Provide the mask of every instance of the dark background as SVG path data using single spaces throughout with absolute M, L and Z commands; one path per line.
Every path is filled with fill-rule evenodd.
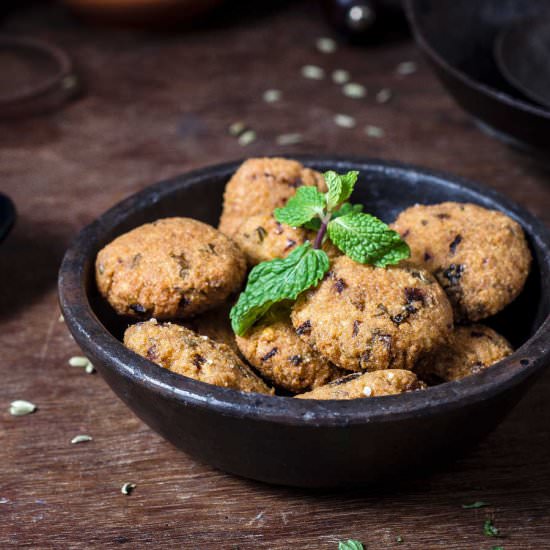
M 13 197 L 20 215 L 12 235 L 0 247 L 0 547 L 32 548 L 214 548 L 335 549 L 340 538 L 358 538 L 369 548 L 487 548 L 501 544 L 505 549 L 550 548 L 550 372 L 542 377 L 506 421 L 476 451 L 430 476 L 390 487 L 341 493 L 311 492 L 271 487 L 225 475 L 188 459 L 141 423 L 117 400 L 99 376 L 66 365 L 69 358 L 80 353 L 59 317 L 56 294 L 56 272 L 65 247 L 80 228 L 116 202 L 151 183 L 194 168 L 246 156 L 303 153 L 351 154 L 410 162 L 472 178 L 498 189 L 548 222 L 550 218 L 549 174 L 533 161 L 482 134 L 437 83 L 410 38 L 362 50 L 344 46 L 327 56 L 315 50 L 315 38 L 331 34 L 314 3 L 285 3 L 280 10 L 252 17 L 244 10 L 199 32 L 160 33 L 98 29 L 78 22 L 61 9 L 39 3 L 4 20 L 2 30 L 49 39 L 70 53 L 84 82 L 85 95 L 55 113 L 26 120 L 0 122 L 0 189 Z M 330 70 L 345 68 L 370 91 L 362 101 L 346 98 L 330 80 L 303 80 L 299 69 L 310 62 Z M 241 119 L 257 132 L 257 140 L 244 148 L 227 132 L 228 125 Z M 25 398 L 39 405 L 36 414 L 18 418 L 8 415 L 9 402 Z M 301 131 L 305 142 L 289 148 L 275 145 L 277 134 Z M 334 126 L 334 113 L 355 115 L 357 128 L 349 130 Z M 505 538 L 493 539 L 483 536 L 483 521 L 491 517 Z M 285 98 L 275 105 L 262 102 L 263 90 L 281 88 Z M 419 63 L 416 74 L 397 76 L 396 65 L 409 59 Z M 382 86 L 394 90 L 394 100 L 382 106 L 373 97 Z M 368 138 L 363 129 L 369 123 L 385 130 L 383 138 Z M 479 510 L 463 510 L 460 505 L 480 499 L 492 505 Z M 92 434 L 94 441 L 71 446 L 70 439 L 78 433 Z M 123 496 L 119 489 L 126 480 L 138 484 L 132 496 Z

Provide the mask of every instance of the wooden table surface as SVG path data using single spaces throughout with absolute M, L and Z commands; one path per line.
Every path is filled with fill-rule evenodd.
M 75 21 L 59 9 L 40 5 L 8 18 L 4 30 L 50 39 L 71 53 L 85 84 L 85 95 L 62 110 L 36 119 L 0 123 L 0 189 L 13 197 L 20 215 L 14 231 L 0 247 L 0 370 L 0 548 L 203 548 L 336 549 L 338 539 L 357 538 L 368 548 L 522 549 L 550 547 L 550 371 L 543 377 L 496 431 L 467 457 L 429 476 L 388 489 L 367 489 L 348 492 L 313 492 L 268 486 L 229 476 L 187 458 L 146 427 L 116 398 L 100 377 L 68 366 L 67 360 L 80 352 L 59 317 L 56 293 L 56 273 L 65 247 L 80 228 L 116 202 L 151 183 L 191 169 L 245 156 L 315 152 L 362 155 L 415 163 L 469 177 L 495 187 L 549 223 L 550 175 L 528 158 L 483 135 L 442 89 L 410 40 L 370 49 L 341 48 L 330 56 L 315 50 L 315 39 L 329 32 L 313 4 L 296 3 L 266 17 L 242 18 L 195 33 L 163 34 L 92 29 Z M 300 66 L 316 63 L 329 71 L 343 67 L 370 90 L 364 100 L 345 98 L 330 80 L 316 81 L 300 77 Z M 226 132 L 229 124 L 241 119 L 257 132 L 257 141 L 244 147 Z M 26 399 L 38 404 L 38 412 L 24 417 L 11 417 L 7 409 L 13 399 Z M 305 142 L 288 148 L 275 145 L 277 134 L 301 131 Z M 352 114 L 358 120 L 356 129 L 337 128 L 333 122 L 334 113 Z M 282 89 L 285 98 L 278 104 L 265 104 L 261 94 L 268 88 Z M 409 59 L 418 63 L 418 72 L 407 77 L 396 74 L 396 65 Z M 482 533 L 485 519 L 492 518 L 504 538 L 488 538 Z M 384 86 L 395 91 L 390 104 L 377 104 L 373 94 Z M 383 138 L 367 137 L 363 128 L 369 123 L 385 130 Z M 460 505 L 481 499 L 491 504 L 484 509 L 465 510 Z M 70 445 L 71 437 L 83 433 L 93 435 L 93 442 Z M 121 495 L 120 486 L 129 481 L 138 485 L 131 496 Z

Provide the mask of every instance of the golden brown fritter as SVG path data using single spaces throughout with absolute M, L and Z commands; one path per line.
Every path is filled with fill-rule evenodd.
M 214 309 L 208 311 L 189 320 L 184 323 L 186 327 L 200 335 L 207 336 L 216 342 L 226 344 L 236 352 L 240 357 L 240 351 L 237 345 L 234 333 L 232 329 L 229 314 L 232 304 L 236 300 L 231 300 Z
M 248 263 L 252 266 L 264 261 L 285 257 L 293 250 L 308 239 L 308 232 L 302 228 L 294 228 L 276 221 L 273 214 L 259 214 L 244 219 L 242 223 L 231 237 L 237 243 L 246 256 Z
M 360 371 L 371 371 L 390 368 L 410 370 L 421 355 L 434 349 L 445 342 L 453 327 L 452 310 L 444 291 L 427 271 L 407 263 L 381 268 L 357 263 L 344 255 L 334 260 L 329 273 L 316 289 L 307 291 L 300 296 L 294 306 L 291 318 L 296 331 L 309 345 L 336 365 L 347 370 Z
M 119 314 L 163 319 L 172 318 L 186 318 L 221 304 L 230 294 L 239 290 L 246 274 L 246 261 L 239 247 L 219 231 L 202 222 L 187 218 L 165 218 L 136 228 L 118 237 L 99 252 L 96 261 L 96 278 L 99 290 Z
M 523 287 L 529 271 L 531 256 L 523 231 L 519 224 L 501 212 L 486 209 L 473 204 L 447 202 L 430 206 L 417 205 L 407 209 L 400 214 L 392 227 L 401 234 L 411 248 L 411 261 L 424 267 L 434 274 L 447 293 L 453 305 L 457 321 L 476 321 L 497 313 L 518 296 Z
M 319 173 L 304 167 L 299 162 L 282 158 L 253 158 L 245 161 L 235 173 L 226 186 L 224 197 L 224 204 L 219 226 L 219 230 L 231 238 L 246 218 L 260 214 L 271 215 L 275 208 L 284 206 L 289 198 L 295 194 L 297 188 L 303 185 L 310 186 L 316 186 L 323 191 L 327 191 L 323 176 Z
M 426 385 L 418 380 L 415 374 L 409 370 L 391 369 L 364 373 L 354 373 L 315 389 L 310 392 L 295 396 L 301 399 L 334 399 L 341 400 L 392 395 L 424 389 Z
M 470 375 L 475 374 L 488 367 L 512 353 L 513 349 L 506 339 L 490 328 L 480 324 L 468 326 L 459 326 L 455 328 L 448 343 L 421 359 L 416 365 L 414 370 L 421 379 L 430 382 L 436 382 L 458 380 Z
M 291 323 L 288 309 L 282 308 L 275 308 L 243 336 L 236 336 L 237 343 L 246 360 L 256 368 L 263 376 L 277 386 L 281 387 L 293 392 L 302 391 L 320 386 L 337 377 L 343 376 L 344 372 L 337 368 L 313 350 L 296 335 Z
M 161 366 L 181 375 L 214 385 L 250 392 L 273 394 L 272 390 L 243 363 L 227 345 L 215 342 L 206 336 L 200 336 L 186 328 L 172 323 L 159 324 L 156 319 L 129 326 L 124 335 L 124 343 L 126 347 Z
M 259 214 L 245 219 L 231 238 L 236 242 L 244 253 L 250 266 L 276 258 L 284 258 L 298 246 L 308 240 L 313 243 L 317 232 L 307 230 L 303 228 L 296 228 L 277 222 L 272 214 Z M 323 244 L 322 248 L 328 254 L 329 258 L 334 258 L 342 254 L 328 239 Z

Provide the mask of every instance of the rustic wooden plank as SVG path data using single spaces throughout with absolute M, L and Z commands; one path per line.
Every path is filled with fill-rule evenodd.
M 272 487 L 224 475 L 186 457 L 144 426 L 113 395 L 98 375 L 88 375 L 67 365 L 68 358 L 80 352 L 58 316 L 55 287 L 57 267 L 65 248 L 78 229 L 117 201 L 152 182 L 200 166 L 244 156 L 304 152 L 354 154 L 411 162 L 477 179 L 506 193 L 549 222 L 548 175 L 534 161 L 482 135 L 442 90 L 410 41 L 367 50 L 342 47 L 330 56 L 315 51 L 315 38 L 328 32 L 312 4 L 296 4 L 268 17 L 198 33 L 165 35 L 92 29 L 76 23 L 59 9 L 38 5 L 7 20 L 7 30 L 48 38 L 71 52 L 87 84 L 84 97 L 55 114 L 30 120 L 0 124 L 0 183 L 16 202 L 20 218 L 12 235 L 0 248 L 0 313 L 2 346 L 0 400 L 0 548 L 142 548 L 291 548 L 336 549 L 339 538 L 359 538 L 370 548 L 488 548 L 501 543 L 507 550 L 550 547 L 550 373 L 545 374 L 499 429 L 471 454 L 429 476 L 385 488 L 340 492 L 312 492 Z M 308 63 L 350 70 L 354 80 L 368 86 L 369 96 L 360 101 L 343 97 L 334 83 L 302 80 L 299 67 Z M 229 123 L 242 119 L 257 131 L 258 140 L 244 148 L 226 133 Z M 10 400 L 28 398 L 40 407 L 32 416 L 13 418 L 6 412 Z M 281 148 L 273 141 L 279 133 L 303 132 L 304 143 Z M 335 127 L 331 118 L 337 111 L 357 117 L 357 129 L 346 130 Z M 490 540 L 481 532 L 484 519 L 492 517 L 506 538 Z M 406 59 L 419 62 L 418 73 L 405 77 L 396 76 L 395 66 Z M 283 101 L 268 106 L 260 97 L 267 88 L 282 89 Z M 392 88 L 395 98 L 385 106 L 374 102 L 374 94 L 382 87 Z M 369 123 L 385 129 L 383 139 L 368 138 L 362 130 Z M 490 501 L 491 507 L 464 511 L 460 505 L 477 500 Z M 94 436 L 91 442 L 71 446 L 70 439 L 81 432 Z M 120 494 L 120 486 L 128 480 L 138 484 L 131 497 Z

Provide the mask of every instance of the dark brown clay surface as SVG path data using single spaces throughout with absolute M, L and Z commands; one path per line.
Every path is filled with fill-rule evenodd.
M 461 454 L 492 430 L 549 361 L 548 339 L 550 303 L 550 237 L 547 230 L 532 216 L 493 191 L 462 180 L 412 167 L 374 161 L 307 156 L 302 161 L 316 169 L 357 170 L 362 174 L 353 199 L 368 205 L 368 210 L 386 221 L 392 221 L 400 210 L 415 203 L 435 203 L 450 200 L 475 203 L 506 212 L 525 227 L 535 259 L 532 275 L 522 296 L 492 322 L 518 349 L 513 355 L 478 375 L 410 394 L 365 400 L 314 402 L 242 393 L 205 384 L 169 372 L 127 350 L 119 341 L 127 320 L 117 318 L 96 291 L 92 267 L 97 251 L 116 236 L 143 223 L 162 217 L 182 215 L 215 224 L 220 213 L 223 187 L 239 163 L 216 166 L 196 171 L 152 186 L 118 204 L 82 231 L 66 254 L 59 275 L 60 304 L 70 331 L 113 389 L 137 415 L 175 445 L 203 461 L 231 473 L 271 483 L 308 487 L 331 487 L 375 483 L 430 466 Z

